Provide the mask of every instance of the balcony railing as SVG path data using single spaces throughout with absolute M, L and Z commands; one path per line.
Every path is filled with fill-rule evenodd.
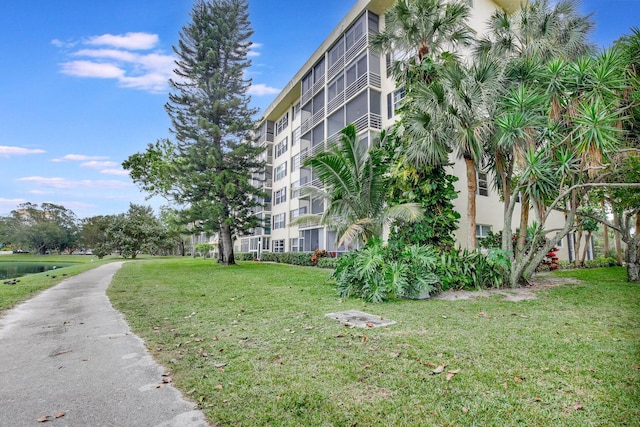
M 260 146 L 267 142 L 273 142 L 274 140 L 274 134 L 272 133 L 266 132 L 268 133 L 262 133 L 259 137 L 256 143 Z
M 345 56 L 345 63 L 347 64 L 351 61 L 366 47 L 368 39 L 366 32 L 346 51 Z

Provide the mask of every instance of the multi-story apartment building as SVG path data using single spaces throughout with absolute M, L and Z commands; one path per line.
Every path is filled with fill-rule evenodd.
M 301 167 L 307 157 L 326 149 L 336 142 L 340 131 L 349 123 L 354 123 L 361 138 L 371 141 L 380 130 L 389 126 L 396 120 L 395 111 L 404 94 L 386 70 L 389 59 L 369 48 L 369 38 L 383 27 L 385 10 L 391 6 L 394 0 L 358 0 L 356 4 L 264 112 L 260 123 L 257 144 L 267 146 L 263 157 L 267 165 L 261 184 L 271 198 L 265 201 L 265 207 L 256 210 L 256 214 L 265 220 L 266 227 L 255 229 L 253 235 L 241 237 L 237 243 L 237 250 L 254 253 L 257 258 L 261 252 L 311 251 L 318 249 L 340 252 L 350 248 L 337 248 L 335 232 L 312 224 L 290 225 L 299 215 L 323 213 L 323 200 L 305 196 L 301 189 L 307 186 L 322 186 L 312 169 Z M 501 231 L 503 206 L 497 194 L 492 190 L 486 173 L 478 173 L 477 222 L 476 235 L 483 238 L 489 230 Z M 464 247 L 467 240 L 467 224 L 466 215 L 467 201 L 464 163 L 453 158 L 451 173 L 461 178 L 455 185 L 460 194 L 453 204 L 462 215 L 455 239 Z M 514 10 L 521 0 L 468 0 L 472 7 L 473 19 L 469 24 L 480 34 L 488 18 L 499 7 Z

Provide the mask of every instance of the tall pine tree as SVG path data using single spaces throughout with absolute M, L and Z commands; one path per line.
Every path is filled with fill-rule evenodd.
M 252 117 L 256 110 L 249 108 L 250 97 L 246 94 L 251 82 L 243 77 L 251 62 L 247 58 L 252 32 L 248 17 L 246 0 L 196 0 L 191 13 L 191 22 L 182 29 L 178 45 L 174 49 L 177 59 L 176 78 L 169 81 L 173 90 L 165 107 L 171 119 L 175 143 L 164 141 L 149 146 L 146 153 L 133 155 L 122 165 L 131 172 L 132 178 L 146 190 L 171 197 L 174 201 L 188 206 L 189 216 L 203 222 L 214 225 L 213 230 L 218 231 L 222 262 L 226 265 L 235 264 L 233 250 L 233 237 L 258 224 L 250 209 L 255 206 L 254 198 L 262 193 L 250 184 L 251 177 L 264 165 L 256 160 L 262 149 L 254 146 L 251 141 L 251 131 L 254 125 Z

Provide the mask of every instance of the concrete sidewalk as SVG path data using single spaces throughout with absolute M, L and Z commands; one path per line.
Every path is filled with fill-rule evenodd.
M 147 351 L 142 340 L 131 333 L 122 315 L 113 308 L 105 293 L 106 289 L 122 262 L 108 264 L 70 278 L 0 316 L 0 426 L 15 427 L 43 425 L 37 421 L 41 416 L 52 416 L 44 425 L 54 426 L 164 426 L 208 426 L 203 413 L 195 409 L 195 405 L 184 400 L 179 392 L 168 383 L 158 388 L 162 382 L 164 369 L 155 363 Z

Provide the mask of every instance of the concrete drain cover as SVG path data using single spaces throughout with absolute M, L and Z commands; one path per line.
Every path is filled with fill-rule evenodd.
M 372 328 L 396 324 L 396 322 L 388 319 L 385 319 L 379 316 L 355 310 L 349 310 L 340 312 L 325 314 L 326 317 L 337 320 L 346 325 L 364 328 Z

